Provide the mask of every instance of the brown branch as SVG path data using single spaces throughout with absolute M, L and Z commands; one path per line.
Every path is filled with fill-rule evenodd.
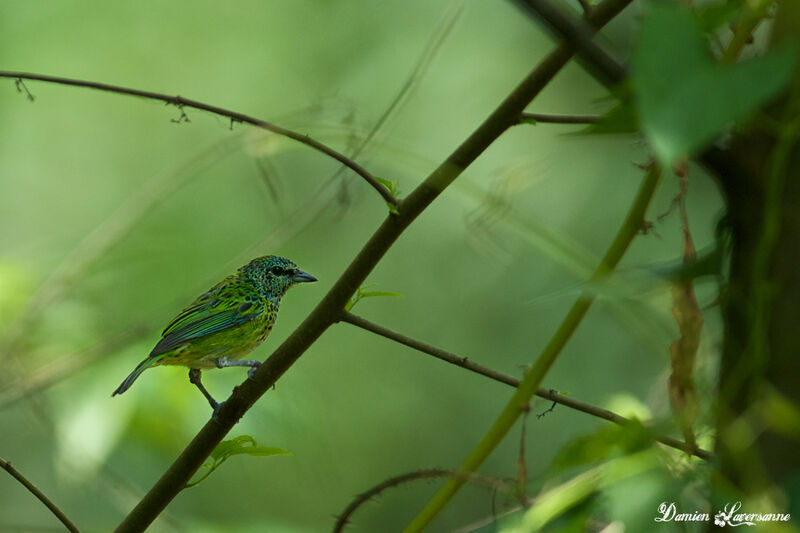
M 562 38 L 571 41 L 578 49 L 589 73 L 599 82 L 609 89 L 621 83 L 626 77 L 626 70 L 600 48 L 593 49 L 593 43 L 586 38 L 586 21 L 590 26 L 592 20 L 597 18 L 595 12 L 599 6 L 593 6 L 581 22 L 574 21 L 544 0 L 511 0 L 522 8 L 528 13 L 542 19 Z M 730 150 L 710 146 L 694 158 L 722 181 L 728 182 L 737 180 L 741 174 L 740 165 L 736 164 L 736 159 Z
M 341 533 L 349 523 L 351 517 L 358 508 L 378 496 L 387 489 L 399 486 L 403 484 L 423 479 L 442 478 L 457 478 L 462 479 L 466 482 L 484 486 L 494 489 L 503 489 L 510 488 L 511 484 L 504 480 L 474 473 L 442 469 L 425 469 L 390 478 L 356 496 L 337 519 L 332 533 Z
M 340 320 L 376 334 L 470 371 L 515 388 L 519 386 L 521 380 L 509 375 L 471 361 L 467 357 L 463 357 L 391 330 L 349 312 L 344 312 Z M 623 426 L 631 424 L 632 420 L 612 412 L 558 393 L 551 389 L 539 388 L 535 395 L 556 403 L 608 421 Z M 681 451 L 687 451 L 687 444 L 675 438 L 665 436 L 653 435 L 655 440 L 665 445 Z M 709 451 L 694 447 L 691 451 L 692 455 L 705 460 L 709 460 L 713 457 Z
M 578 57 L 590 73 L 605 85 L 615 85 L 621 82 L 625 76 L 625 69 L 601 47 L 593 41 L 594 30 L 591 24 L 594 13 L 587 13 L 583 20 L 575 20 L 548 0 L 513 0 L 513 2 L 545 23 L 559 37 L 569 42 L 576 47 Z
M 233 122 L 246 123 L 289 138 L 306 145 L 338 161 L 351 169 L 359 175 L 381 195 L 385 201 L 395 207 L 399 202 L 385 186 L 380 183 L 372 174 L 353 160 L 324 144 L 308 136 L 251 116 L 176 95 L 171 95 L 97 82 L 22 72 L 0 71 L 0 78 L 6 78 L 18 80 L 32 80 L 70 86 L 87 88 L 114 93 L 161 101 L 178 108 L 181 112 L 180 118 L 174 120 L 189 122 L 184 112 L 184 108 L 191 108 L 208 112 L 229 118 Z
M 597 122 L 601 117 L 594 115 L 573 115 L 551 114 L 529 113 L 521 113 L 520 120 L 521 123 L 527 122 L 561 124 L 591 124 Z
M 519 115 L 533 99 L 573 57 L 575 47 L 566 41 L 548 55 L 508 96 L 471 135 L 398 206 L 397 214 L 388 216 L 379 227 L 313 311 L 255 372 L 252 380 L 247 380 L 237 387 L 220 408 L 215 419 L 206 424 L 145 496 L 117 528 L 118 532 L 143 531 L 161 513 L 189 480 L 217 445 L 251 406 L 256 402 L 339 317 L 349 299 L 403 232 L 453 181 L 507 129 L 517 123 Z M 606 0 L 595 8 L 588 20 L 593 25 L 599 27 L 608 22 L 633 0 Z
M 79 533 L 78 529 L 53 502 L 25 477 L 8 462 L 0 457 L 0 466 L 19 482 L 40 501 L 45 505 L 71 533 Z

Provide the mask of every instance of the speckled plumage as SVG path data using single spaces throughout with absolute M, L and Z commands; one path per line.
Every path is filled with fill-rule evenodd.
M 200 384 L 200 370 L 226 366 L 258 366 L 258 361 L 238 361 L 260 345 L 266 338 L 274 325 L 281 299 L 289 288 L 298 283 L 316 281 L 314 277 L 302 271 L 290 260 L 275 256 L 264 256 L 253 260 L 197 298 L 166 326 L 159 341 L 145 360 L 141 362 L 112 395 L 124 393 L 145 369 L 159 365 L 182 365 L 190 368 L 190 380 L 198 386 L 214 408 L 217 404 Z

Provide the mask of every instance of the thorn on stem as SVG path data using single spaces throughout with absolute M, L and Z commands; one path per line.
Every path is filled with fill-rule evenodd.
M 178 124 L 183 123 L 187 123 L 191 122 L 188 116 L 185 111 L 183 103 L 177 102 L 168 102 L 167 105 L 171 104 L 176 106 L 180 110 L 180 114 L 176 120 L 176 118 L 170 119 L 171 122 Z
M 653 222 L 645 219 L 642 223 L 642 226 L 639 231 L 641 235 L 648 235 L 652 233 L 654 235 L 661 240 L 660 234 L 656 231 L 656 227 Z
M 24 93 L 29 101 L 32 102 L 35 100 L 35 97 L 28 89 L 22 78 L 17 78 L 15 81 L 15 86 L 18 93 Z

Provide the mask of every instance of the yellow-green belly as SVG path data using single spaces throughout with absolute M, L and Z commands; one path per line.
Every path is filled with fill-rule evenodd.
M 201 369 L 216 368 L 215 359 L 222 357 L 235 360 L 244 358 L 264 341 L 270 332 L 274 321 L 274 313 L 265 313 L 257 318 L 239 326 L 194 339 L 164 354 L 155 365 L 178 365 Z

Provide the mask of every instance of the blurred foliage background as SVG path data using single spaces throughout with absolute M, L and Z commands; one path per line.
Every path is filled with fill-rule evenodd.
M 254 355 L 263 360 L 311 310 L 386 214 L 385 204 L 356 175 L 304 146 L 188 109 L 189 122 L 175 123 L 180 111 L 162 104 L 93 91 L 29 82 L 32 104 L 7 79 L 0 84 L 4 135 L 0 141 L 0 330 L 4 371 L 0 375 L 0 453 L 38 485 L 85 531 L 111 531 L 209 418 L 208 405 L 188 381 L 185 368 L 149 370 L 126 395 L 112 399 L 110 393 L 152 347 L 164 325 L 183 305 L 254 256 L 287 255 L 321 281 L 289 293 L 272 336 Z M 392 116 L 358 161 L 408 193 L 460 143 L 553 45 L 544 31 L 508 2 L 302 2 L 5 2 L 0 24 L 1 68 L 100 81 L 184 96 L 274 121 L 348 152 L 358 145 L 396 96 L 423 53 L 435 53 Z M 404 296 L 360 301 L 354 311 L 376 322 L 518 377 L 546 343 L 616 231 L 637 188 L 648 152 L 637 137 L 575 135 L 581 126 L 519 125 L 497 142 L 409 229 L 369 278 L 375 289 L 399 292 Z M 293 454 L 268 458 L 234 457 L 202 483 L 182 493 L 153 526 L 152 531 L 326 531 L 353 496 L 393 475 L 428 467 L 455 468 L 507 401 L 511 389 L 341 323 L 331 328 L 245 417 L 230 436 L 244 434 Z M 665 422 L 663 430 L 675 434 L 667 394 L 668 346 L 678 333 L 670 312 L 669 286 L 657 273 L 680 257 L 682 243 L 677 210 L 663 218 L 679 189 L 674 175 L 664 178 L 649 212 L 654 230 L 635 240 L 617 275 L 596 289 L 600 297 L 544 384 L 582 401 Z M 528 492 L 540 490 L 555 456 L 577 439 L 608 430 L 607 423 L 559 406 L 545 417 L 526 420 Z M 606 91 L 572 63 L 529 108 L 535 112 L 600 113 L 609 108 Z M 359 511 L 349 531 L 391 531 L 410 520 L 439 484 L 423 482 L 392 491 Z M 8 476 L 0 476 L 0 531 L 60 531 L 52 516 Z M 436 523 L 434 531 L 454 531 L 517 504 L 513 498 L 468 486 Z M 697 249 L 710 245 L 722 202 L 712 181 L 694 167 L 687 204 Z M 706 320 L 696 376 L 701 395 L 711 394 L 720 332 L 714 282 L 696 287 Z M 605 502 L 613 510 L 632 498 L 644 499 L 649 524 L 661 500 L 679 499 L 681 490 L 665 483 L 651 492 L 624 485 Z M 519 428 L 481 469 L 487 476 L 516 476 Z M 603 32 L 603 42 L 612 50 L 625 50 L 633 38 L 636 5 Z M 205 384 L 221 400 L 244 378 L 244 371 L 228 369 L 206 373 Z M 446 38 L 434 51 L 427 44 L 436 34 Z M 442 22 L 456 17 L 453 29 L 443 36 Z M 531 408 L 537 414 L 550 406 L 540 399 Z

